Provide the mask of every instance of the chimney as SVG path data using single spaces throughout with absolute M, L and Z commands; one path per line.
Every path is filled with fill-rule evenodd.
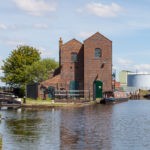
M 61 48 L 63 44 L 62 38 L 60 36 L 59 43 L 59 67 L 61 67 Z
M 61 49 L 61 47 L 63 44 L 62 38 L 60 36 L 59 43 L 59 49 Z

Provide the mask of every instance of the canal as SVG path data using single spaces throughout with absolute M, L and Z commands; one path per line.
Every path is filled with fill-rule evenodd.
M 8 110 L 0 110 L 0 113 L 4 119 L 0 120 L 0 133 L 2 136 L 3 146 L 3 150 L 146 150 L 150 149 L 150 101 L 146 100 L 130 100 L 130 101 L 113 105 L 100 105 L 88 106 L 80 108 L 66 108 L 58 109 L 34 110 L 30 109 Z

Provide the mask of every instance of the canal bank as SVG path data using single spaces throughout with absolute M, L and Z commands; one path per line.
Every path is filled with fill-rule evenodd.
M 0 136 L 0 150 L 2 150 L 2 138 Z
M 0 103 L 0 107 L 3 108 L 5 107 L 10 108 L 18 109 L 19 108 L 38 108 L 38 109 L 42 108 L 46 108 L 63 107 L 83 107 L 100 104 L 100 102 L 102 99 L 91 100 L 79 99 L 60 99 L 54 100 L 48 99 L 44 100 L 40 99 L 28 99 L 30 98 L 24 99 L 20 99 L 19 97 L 19 102 L 21 102 L 17 104 L 11 103 L 10 104 L 4 103 Z M 115 103 L 123 102 L 125 102 L 121 100 L 117 101 L 116 99 Z
M 89 100 L 85 99 L 75 99 L 77 98 L 71 99 L 55 99 L 57 100 L 48 99 L 42 100 L 44 99 L 38 99 L 22 98 L 16 98 L 14 103 L 14 99 L 9 99 L 9 101 L 4 99 L 3 101 L 0 101 L 0 107 L 18 108 L 22 107 L 25 108 L 43 108 L 60 107 L 82 107 L 95 104 L 97 103 L 96 101 L 88 99 Z M 16 103 L 17 102 L 19 103 Z
M 26 108 L 46 108 L 61 107 L 81 107 L 93 105 L 97 104 L 97 101 L 77 101 L 79 100 L 68 101 L 62 100 L 62 101 L 46 100 L 35 100 L 27 99 L 26 102 L 21 104 L 21 107 Z

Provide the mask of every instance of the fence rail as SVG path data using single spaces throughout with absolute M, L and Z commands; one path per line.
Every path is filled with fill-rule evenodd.
M 70 99 L 81 98 L 85 98 L 84 96 L 87 95 L 89 96 L 85 97 L 87 98 L 85 99 L 89 98 L 90 94 L 89 90 L 55 90 L 54 96 L 55 98 L 64 99 L 62 98 Z

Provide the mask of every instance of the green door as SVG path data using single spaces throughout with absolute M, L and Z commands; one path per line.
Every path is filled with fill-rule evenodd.
M 70 93 L 71 97 L 76 97 L 76 92 L 73 90 L 78 90 L 79 88 L 79 83 L 77 81 L 73 80 L 71 82 L 70 80 L 69 90 L 72 90 L 68 93 Z
M 73 80 L 74 81 L 70 81 L 69 89 L 72 90 L 78 90 L 79 89 L 79 85 L 77 81 Z
M 103 89 L 103 82 L 98 80 L 96 80 L 95 82 L 94 80 L 93 87 L 93 93 L 94 99 L 98 98 L 102 98 L 103 94 L 102 95 Z
M 51 86 L 49 86 L 47 90 L 48 94 L 48 98 L 54 98 L 55 90 L 55 88 Z

